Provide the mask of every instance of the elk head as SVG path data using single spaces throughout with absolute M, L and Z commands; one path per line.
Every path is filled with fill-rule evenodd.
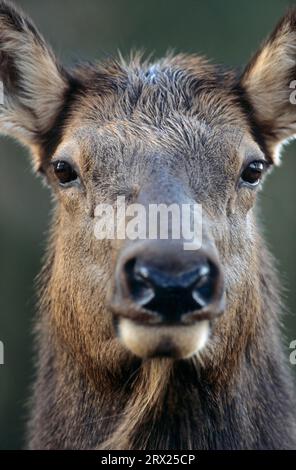
M 96 363 L 98 356 L 135 355 L 145 358 L 159 355 L 186 358 L 206 349 L 210 341 L 223 345 L 230 337 L 233 345 L 247 328 L 255 328 L 254 309 L 240 314 L 245 301 L 260 302 L 260 243 L 253 218 L 253 207 L 266 172 L 277 160 L 281 143 L 296 135 L 296 108 L 290 101 L 290 83 L 296 73 L 296 13 L 289 13 L 281 22 L 240 76 L 234 71 L 223 71 L 201 58 L 192 56 L 169 56 L 153 64 L 134 57 L 129 63 L 115 60 L 99 65 L 87 65 L 68 71 L 61 66 L 30 20 L 8 3 L 0 1 L 0 76 L 4 86 L 4 103 L 0 108 L 0 132 L 17 138 L 31 150 L 35 167 L 50 185 L 57 203 L 46 291 L 50 298 L 50 322 L 63 342 L 84 360 L 86 356 Z M 202 208 L 202 243 L 198 250 L 184 250 L 184 240 L 99 240 L 95 237 L 96 207 L 102 203 L 114 206 L 118 196 L 125 196 L 127 204 L 136 203 L 146 208 L 151 204 L 199 204 Z

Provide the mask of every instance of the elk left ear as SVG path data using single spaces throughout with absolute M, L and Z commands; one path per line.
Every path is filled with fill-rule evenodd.
M 40 153 L 41 145 L 47 134 L 54 124 L 56 119 L 62 108 L 65 96 L 68 91 L 68 77 L 65 70 L 60 66 L 54 55 L 30 19 L 18 9 L 9 2 L 0 0 L 0 77 L 2 93 L 0 104 L 0 133 L 14 137 L 31 149 L 34 157 L 35 166 L 40 167 Z
M 241 78 L 241 85 L 253 109 L 255 121 L 263 135 L 267 149 L 274 161 L 278 162 L 281 145 L 289 139 L 296 138 L 296 9 L 288 13 L 280 22 L 272 34 L 265 42 L 247 66 Z

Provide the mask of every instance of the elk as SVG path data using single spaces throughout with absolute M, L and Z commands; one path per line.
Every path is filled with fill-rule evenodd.
M 30 149 L 34 168 L 51 188 L 55 204 L 45 263 L 38 279 L 39 313 L 36 321 L 37 375 L 31 402 L 32 411 L 28 426 L 28 449 L 290 449 L 296 447 L 295 412 L 293 385 L 282 350 L 280 328 L 281 310 L 280 291 L 272 259 L 257 228 L 255 211 L 257 194 L 267 173 L 278 163 L 281 145 L 296 135 L 296 108 L 290 100 L 290 81 L 296 78 L 296 10 L 287 13 L 243 71 L 213 65 L 199 56 L 169 55 L 153 63 L 135 54 L 128 60 L 112 58 L 99 64 L 83 64 L 67 69 L 60 64 L 29 18 L 10 3 L 0 1 L 0 74 L 4 90 L 4 103 L 0 108 L 0 132 L 13 137 Z M 119 195 L 142 205 L 196 202 L 203 208 L 202 245 L 198 250 L 184 251 L 181 240 L 99 240 L 94 236 L 95 208 L 102 203 L 113 205 Z

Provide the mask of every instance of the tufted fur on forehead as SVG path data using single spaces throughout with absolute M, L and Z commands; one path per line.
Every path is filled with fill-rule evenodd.
M 68 121 L 70 126 L 78 122 L 102 123 L 118 121 L 129 121 L 140 126 L 150 126 L 155 130 L 169 127 L 173 120 L 184 124 L 187 118 L 192 118 L 212 127 L 223 125 L 248 127 L 248 121 L 240 104 L 240 96 L 237 88 L 237 76 L 234 71 L 212 65 L 202 57 L 182 55 L 173 56 L 169 55 L 164 59 L 153 63 L 147 60 L 141 60 L 141 55 L 135 55 L 128 61 L 114 59 L 98 66 L 82 66 L 73 72 L 76 79 L 81 85 L 82 93 L 78 93 L 71 117 Z
M 83 135 L 88 135 L 87 127 L 95 139 L 95 129 L 97 129 L 97 139 L 101 140 L 101 129 L 109 136 L 107 140 L 111 142 L 117 139 L 124 145 L 133 148 L 133 141 L 140 143 L 144 153 L 149 150 L 149 144 L 160 145 L 172 154 L 182 145 L 183 150 L 195 152 L 199 138 L 203 146 L 212 134 L 218 134 L 227 127 L 240 134 L 250 129 L 250 124 L 240 104 L 240 96 L 236 89 L 237 78 L 234 72 L 210 64 L 201 57 L 184 55 L 170 56 L 153 63 L 136 54 L 126 61 L 121 58 L 110 60 L 98 66 L 81 66 L 72 72 L 76 82 L 80 84 L 66 116 L 63 127 L 66 142 L 68 135 L 80 135 L 79 129 L 84 129 Z
M 202 57 L 185 55 L 169 55 L 165 58 L 156 62 L 151 62 L 142 58 L 141 54 L 134 54 L 128 62 L 121 58 L 112 59 L 105 63 L 97 66 L 82 66 L 73 72 L 84 90 L 85 103 L 97 111 L 101 119 L 124 118 L 129 118 L 136 112 L 146 114 L 157 126 L 161 121 L 174 113 L 178 113 L 194 116 L 198 110 L 203 110 L 209 116 L 222 116 L 223 108 L 234 104 L 236 97 L 234 90 L 236 79 L 235 72 L 224 68 L 212 65 Z M 222 106 L 218 111 L 213 104 Z

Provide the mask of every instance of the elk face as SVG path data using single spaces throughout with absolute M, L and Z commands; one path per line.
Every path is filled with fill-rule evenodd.
M 86 66 L 69 73 L 61 68 L 30 21 L 1 1 L 0 12 L 0 75 L 4 85 L 4 104 L 0 109 L 0 130 L 19 139 L 32 150 L 35 165 L 45 176 L 57 201 L 51 274 L 47 288 L 54 300 L 51 321 L 69 346 L 96 360 L 103 350 L 114 356 L 121 348 L 143 358 L 164 355 L 185 359 L 202 350 L 210 341 L 223 345 L 229 337 L 234 343 L 250 318 L 239 316 L 243 292 L 255 297 L 258 292 L 258 239 L 253 221 L 252 208 L 265 173 L 274 160 L 279 144 L 296 133 L 295 109 L 289 100 L 291 75 L 295 68 L 295 14 L 285 18 L 239 79 L 234 72 L 223 72 L 199 58 L 178 56 L 167 58 L 153 65 L 139 62 L 136 58 L 129 64 L 113 62 L 97 67 Z M 95 237 L 96 207 L 101 204 L 115 205 L 118 196 L 125 196 L 128 204 L 137 203 L 146 208 L 151 204 L 200 204 L 202 208 L 202 243 L 198 250 L 184 250 L 184 239 L 174 240 L 99 240 Z
M 168 110 L 168 115 L 164 116 L 160 131 L 156 129 L 153 113 L 150 124 L 144 108 L 131 117 L 121 119 L 115 114 L 111 121 L 88 124 L 87 98 L 73 113 L 71 126 L 66 130 L 62 141 L 45 167 L 45 171 L 59 202 L 56 261 L 60 265 L 55 271 L 54 289 L 69 289 L 67 296 L 80 314 L 76 329 L 81 331 L 92 326 L 91 334 L 100 336 L 103 330 L 119 340 L 118 344 L 140 357 L 170 356 L 176 358 L 187 358 L 204 349 L 209 340 L 219 339 L 223 331 L 234 327 L 229 320 L 246 278 L 246 272 L 256 272 L 254 257 L 257 244 L 251 209 L 268 164 L 266 157 L 248 132 L 241 110 L 230 102 L 227 106 L 237 113 L 236 127 L 224 116 L 225 122 L 207 124 L 198 112 L 199 100 L 194 115 L 188 116 Z M 184 238 L 163 240 L 158 239 L 132 240 L 98 240 L 95 235 L 97 221 L 96 210 L 103 203 L 115 208 L 117 197 L 124 197 L 128 207 L 135 203 L 147 209 L 147 219 L 152 204 L 162 204 L 166 207 L 199 204 L 201 208 L 202 242 L 198 249 L 186 250 Z M 121 106 L 114 95 L 112 107 Z M 65 320 L 58 316 L 57 325 Z

